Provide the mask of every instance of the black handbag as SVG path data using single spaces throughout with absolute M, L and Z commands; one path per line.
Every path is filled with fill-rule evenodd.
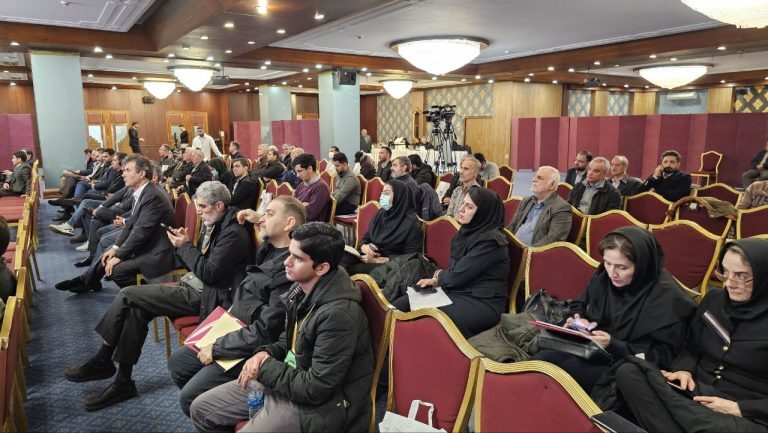
M 587 360 L 597 360 L 611 363 L 613 359 L 610 353 L 591 340 L 576 336 L 571 336 L 567 334 L 562 334 L 543 329 L 538 337 L 538 341 L 539 349 L 549 349 L 571 354 Z
M 565 321 L 568 307 L 568 301 L 564 301 L 555 299 L 550 296 L 545 289 L 540 289 L 539 291 L 531 295 L 526 301 L 524 305 L 523 311 L 531 314 L 534 319 L 540 321 L 559 325 Z

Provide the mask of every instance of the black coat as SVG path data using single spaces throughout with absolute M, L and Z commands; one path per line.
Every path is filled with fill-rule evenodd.
M 571 167 L 573 168 L 568 169 L 564 182 L 572 186 L 574 186 L 582 181 L 583 181 L 586 176 L 587 171 L 585 168 L 584 175 L 584 176 L 577 180 L 577 170 L 575 167 Z
M 366 156 L 360 164 L 360 173 L 366 180 L 370 180 L 377 176 L 377 170 Z
M 645 191 L 645 188 L 641 180 L 631 176 L 629 176 L 624 180 L 622 180 L 617 188 L 622 197 L 627 197 L 635 195 Z
M 411 174 L 419 185 L 425 183 L 433 187 L 435 186 L 436 177 L 434 173 L 429 165 L 424 164 L 419 168 L 413 170 Z
M 129 130 L 129 145 L 134 153 L 138 153 L 140 149 L 140 141 L 139 136 L 138 129 L 132 126 Z
M 196 167 L 193 167 L 189 174 L 192 176 L 187 180 L 186 185 L 186 189 L 190 196 L 194 195 L 198 187 L 204 182 L 213 180 L 213 176 L 210 167 L 207 162 L 203 161 Z
M 259 185 L 255 182 L 247 175 L 237 183 L 237 187 L 232 194 L 230 204 L 231 207 L 235 207 L 242 210 L 254 208 L 257 202 L 259 195 Z M 231 193 L 234 187 L 234 183 L 229 188 Z
M 620 210 L 622 207 L 622 197 L 618 190 L 606 179 L 603 187 L 595 193 L 590 204 L 589 215 L 596 215 L 611 210 Z M 575 185 L 568 198 L 568 203 L 577 209 L 587 186 L 582 182 Z
M 190 174 L 194 165 L 188 161 L 184 161 L 180 160 L 174 168 L 173 168 L 171 176 L 172 181 L 170 187 L 175 188 L 186 183 L 186 175 Z
M 674 203 L 684 197 L 689 196 L 692 182 L 691 175 L 682 171 L 677 171 L 666 178 L 662 177 L 657 179 L 652 175 L 647 178 L 645 182 L 645 191 L 652 189 L 657 193 L 665 198 L 665 199 Z
M 760 164 L 765 155 L 768 151 L 764 149 L 764 150 L 759 151 L 753 159 L 750 164 L 753 169 L 757 169 L 757 165 Z M 767 167 L 763 167 L 764 170 Z
M 236 215 L 237 209 L 229 208 L 216 223 L 212 232 L 208 250 L 204 254 L 200 249 L 202 242 L 202 233 L 199 244 L 196 248 L 192 243 L 186 242 L 176 249 L 176 253 L 183 264 L 203 282 L 204 288 L 201 296 L 200 311 L 201 320 L 208 316 L 218 305 L 228 309 L 231 305 L 233 292 L 243 279 L 250 255 L 246 253 L 250 249 L 251 240 L 246 227 L 237 223 Z M 201 223 L 201 231 L 205 229 L 205 225 Z
M 391 167 L 392 163 L 390 159 L 387 164 L 382 167 L 377 162 L 376 167 L 376 172 L 378 177 L 385 183 L 391 179 Z
M 258 169 L 252 172 L 252 177 L 264 179 L 269 180 L 279 180 L 285 168 L 279 161 L 275 161 L 273 162 L 269 162 L 260 166 Z
M 372 412 L 372 404 L 370 396 L 374 359 L 367 317 L 361 306 L 362 295 L 343 268 L 339 268 L 323 276 L 306 296 L 296 284 L 284 298 L 287 310 L 286 327 L 278 342 L 258 349 L 266 351 L 270 354 L 259 370 L 257 380 L 266 387 L 296 404 L 300 413 L 300 424 L 302 432 L 362 432 L 368 430 Z M 301 322 L 296 339 L 296 369 L 282 362 L 291 346 L 294 327 Z

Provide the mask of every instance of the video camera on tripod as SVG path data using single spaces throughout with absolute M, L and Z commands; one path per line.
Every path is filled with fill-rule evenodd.
M 433 124 L 430 141 L 425 147 L 429 150 L 435 150 L 437 152 L 433 161 L 437 172 L 441 173 L 456 167 L 452 152 L 452 146 L 456 139 L 452 123 L 452 119 L 456 114 L 455 105 L 445 104 L 443 105 L 432 105 L 430 111 L 424 111 L 425 119 Z M 441 122 L 443 126 L 441 129 Z

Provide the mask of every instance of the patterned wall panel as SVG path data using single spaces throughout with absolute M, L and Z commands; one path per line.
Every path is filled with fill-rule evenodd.
M 736 89 L 736 99 L 733 107 L 735 112 L 748 113 L 764 113 L 768 112 L 768 86 L 755 86 L 751 87 L 747 87 Z
M 631 94 L 628 92 L 618 92 L 610 91 L 608 95 L 608 116 L 618 116 L 629 115 L 630 110 Z
M 583 90 L 569 90 L 568 95 L 568 117 L 581 117 L 590 116 L 590 111 L 592 99 L 592 92 Z
M 658 114 L 702 114 L 707 113 L 707 107 L 708 93 L 706 89 L 694 90 L 672 91 L 659 92 L 658 101 Z M 694 93 L 695 97 L 690 99 L 678 100 L 668 98 L 669 94 Z
M 397 100 L 388 95 L 382 95 L 377 97 L 377 137 L 380 142 L 388 143 L 396 137 L 407 137 L 410 141 L 412 125 L 412 118 L 411 114 L 412 106 L 412 99 L 409 94 Z
M 493 116 L 493 84 L 484 84 L 482 85 L 464 86 L 452 87 L 428 90 L 425 93 L 426 98 L 425 110 L 434 105 L 456 105 L 456 115 L 453 121 L 457 142 L 462 143 L 464 139 L 464 122 L 463 118 L 469 116 Z M 431 131 L 431 124 L 427 124 L 427 132 Z

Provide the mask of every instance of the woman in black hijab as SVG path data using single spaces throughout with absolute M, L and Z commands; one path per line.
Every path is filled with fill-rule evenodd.
M 578 299 L 569 306 L 570 313 L 576 313 L 567 320 L 564 326 L 592 330 L 587 336 L 611 355 L 612 360 L 605 358 L 588 360 L 577 356 L 554 350 L 542 350 L 534 355 L 534 359 L 547 361 L 556 364 L 565 370 L 588 392 L 612 363 L 631 355 L 643 358 L 662 368 L 668 368 L 684 343 L 688 323 L 695 310 L 695 304 L 679 284 L 664 268 L 664 253 L 653 235 L 637 226 L 620 228 L 610 233 L 601 242 L 598 250 L 604 259 L 593 275 L 586 289 Z
M 462 226 L 451 242 L 450 261 L 448 269 L 438 270 L 433 278 L 420 280 L 417 285 L 421 287 L 438 286 L 442 288 L 453 303 L 439 308 L 450 317 L 464 336 L 468 338 L 494 326 L 499 320 L 507 305 L 510 263 L 507 246 L 508 242 L 502 231 L 504 222 L 504 210 L 502 201 L 497 194 L 490 190 L 480 187 L 472 187 L 465 196 L 457 214 L 457 220 Z M 407 295 L 393 301 L 393 305 L 402 311 L 409 311 L 410 307 Z
M 420 222 L 417 217 L 414 202 L 409 188 L 401 181 L 393 179 L 387 182 L 384 187 L 380 199 L 381 209 L 379 209 L 370 222 L 367 230 L 361 241 L 361 260 L 348 268 L 350 275 L 357 273 L 370 273 L 375 267 L 388 261 L 390 257 L 418 252 L 422 249 L 423 234 Z
M 721 253 L 717 276 L 724 284 L 725 289 L 711 289 L 704 298 L 696 311 L 685 347 L 674 362 L 671 371 L 661 371 L 641 362 L 628 363 L 619 367 L 616 376 L 617 386 L 625 402 L 639 423 L 649 431 L 681 432 L 768 431 L 768 240 L 749 238 L 728 243 Z M 693 394 L 692 398 L 674 390 L 665 381 L 676 384 Z

